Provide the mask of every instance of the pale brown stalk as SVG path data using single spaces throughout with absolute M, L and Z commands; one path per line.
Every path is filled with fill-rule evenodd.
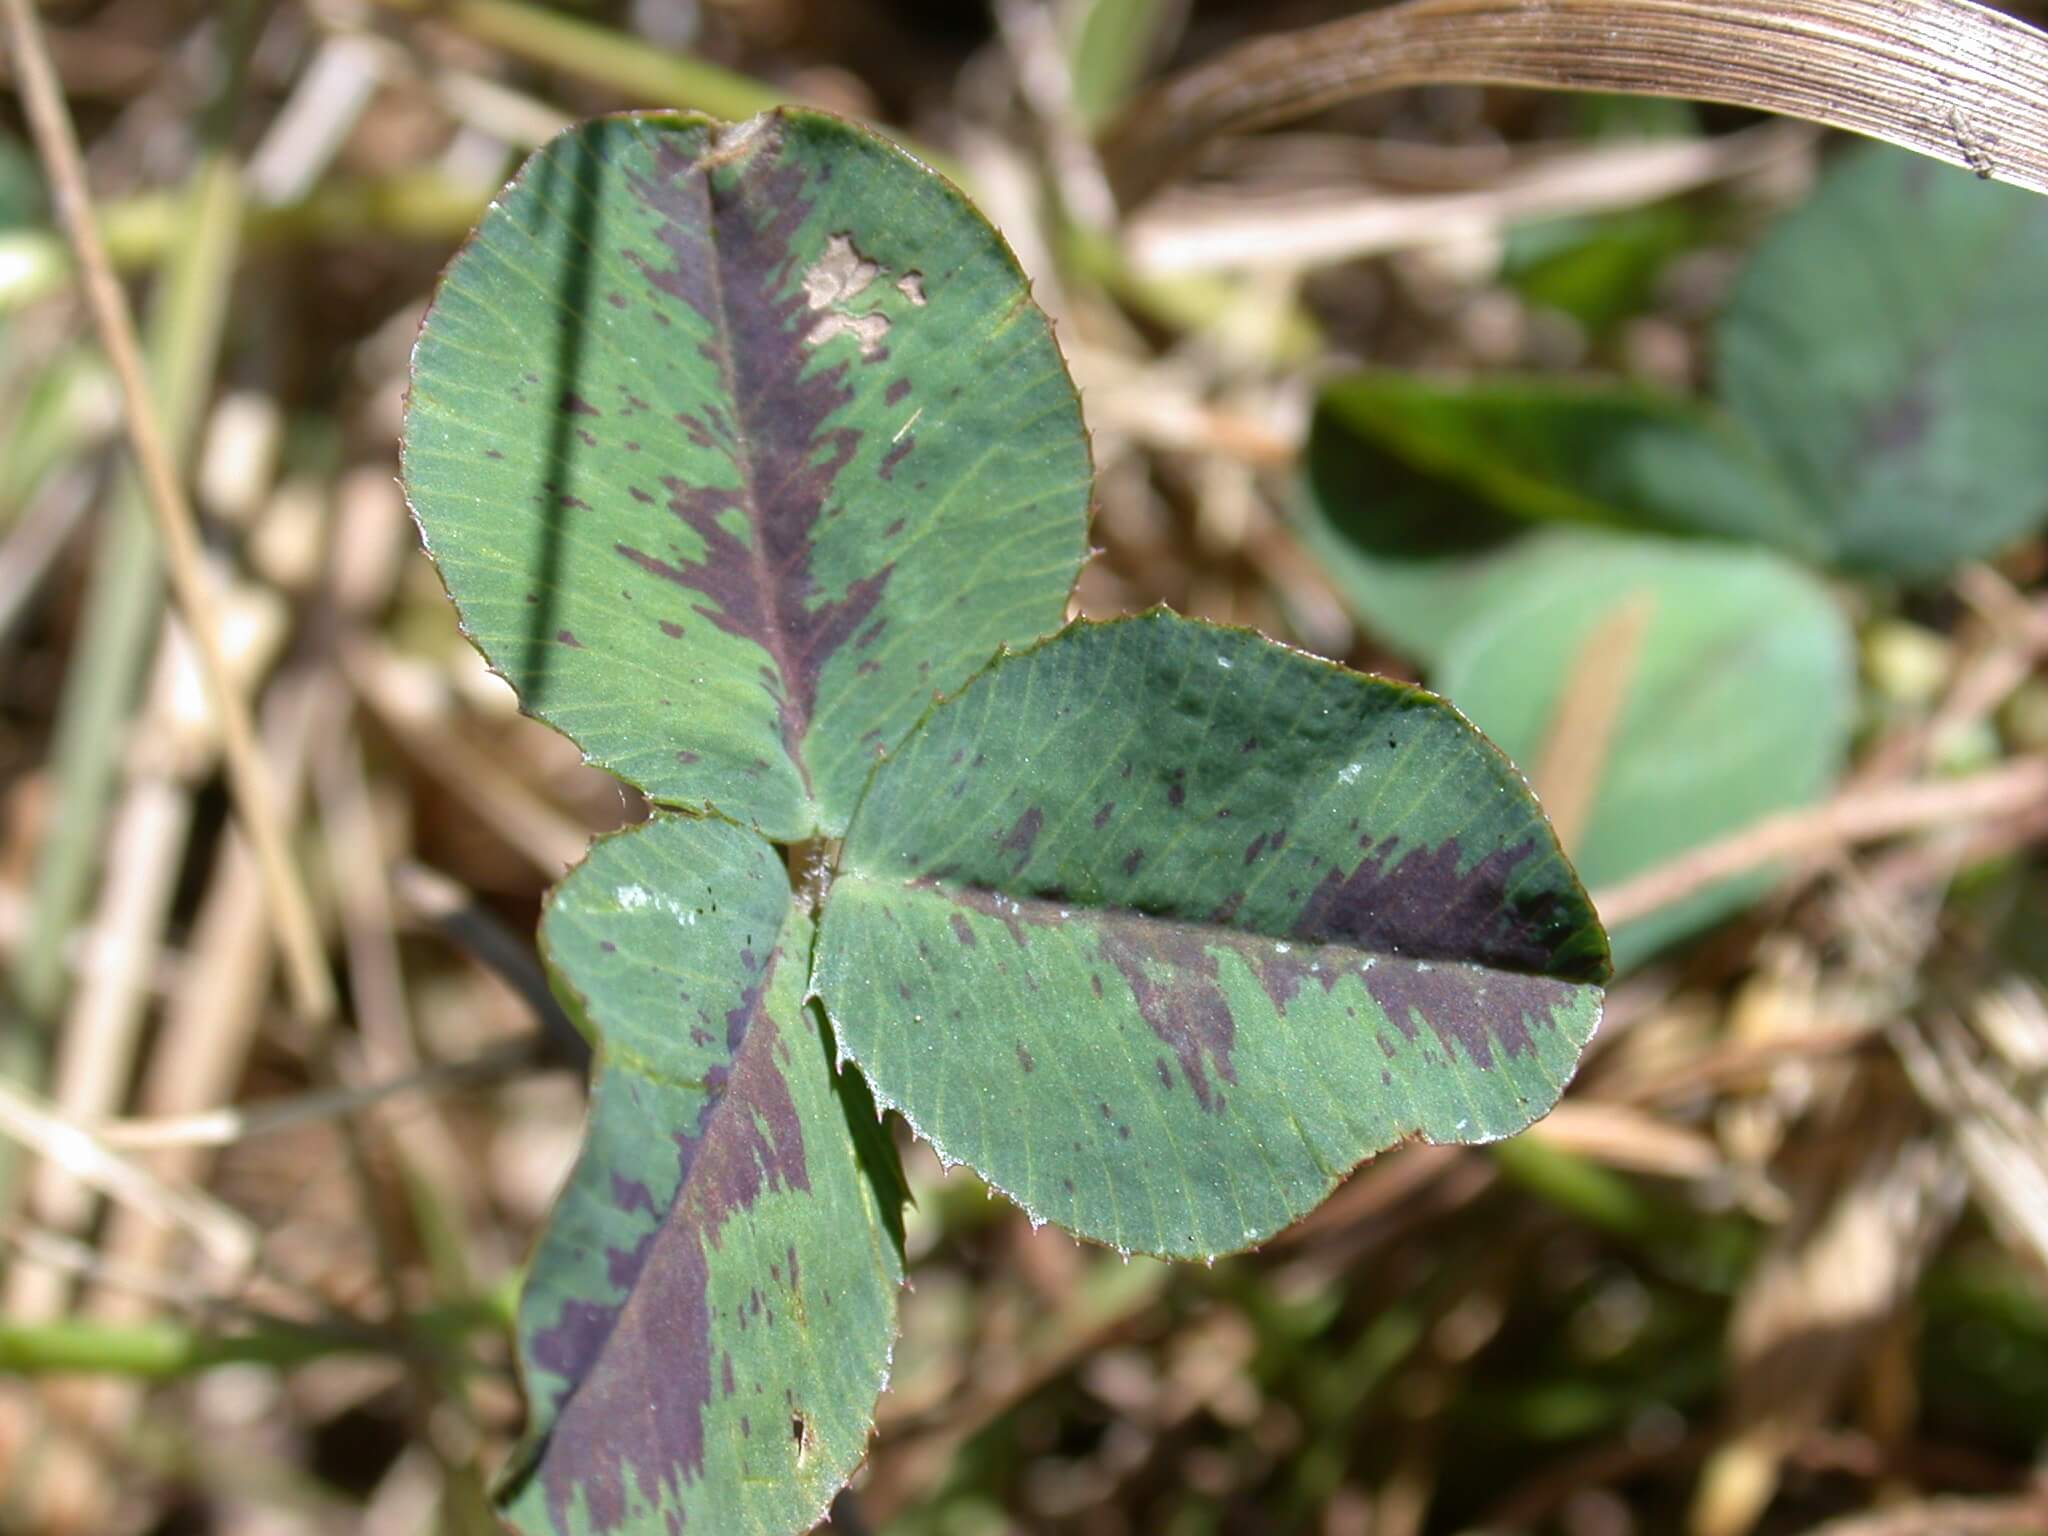
M 76 133 L 30 0 L 0 0 L 24 107 L 77 261 L 94 326 L 121 388 L 129 437 L 160 539 L 173 595 L 196 644 L 210 698 L 218 714 L 231 789 L 262 870 L 271 920 L 284 952 L 296 1006 L 310 1020 L 325 1021 L 335 1012 L 335 996 L 309 898 L 293 864 L 275 795 L 257 747 L 245 700 L 234 682 L 217 629 L 193 516 L 160 426 L 143 368 L 130 310 L 97 228 Z
M 1569 850 L 1578 848 L 1594 808 L 1655 606 L 1651 593 L 1640 591 L 1629 595 L 1592 627 L 1581 644 L 1551 718 L 1531 778 L 1561 843 Z
M 1916 831 L 2019 816 L 2048 803 L 2048 757 L 2022 757 L 1990 770 L 1961 779 L 1847 792 L 1826 803 L 1769 817 L 1723 840 L 1693 850 L 1630 879 L 1593 893 L 1604 923 L 1615 927 L 1662 909 L 1717 882 L 1791 858 L 1812 855 Z

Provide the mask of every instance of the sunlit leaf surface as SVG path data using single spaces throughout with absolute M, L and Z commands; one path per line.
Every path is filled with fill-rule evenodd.
M 1554 1104 L 1599 1016 L 1606 942 L 1540 811 L 1512 767 L 1443 702 L 1412 688 L 1351 673 L 1249 634 L 1160 615 L 1071 630 L 996 667 L 939 710 L 880 771 L 850 831 L 821 928 L 815 986 L 881 1099 L 899 1108 L 946 1157 L 969 1163 L 1034 1214 L 1125 1249 L 1194 1256 L 1245 1248 L 1309 1209 L 1359 1160 L 1408 1136 L 1476 1142 L 1517 1132 Z
M 939 691 L 957 686 L 1003 642 L 1023 642 L 1055 627 L 1084 550 L 1091 465 L 1076 398 L 1044 318 L 1001 239 L 949 184 L 871 134 L 823 114 L 788 110 L 728 130 L 687 114 L 603 118 L 562 135 L 530 160 L 446 272 L 416 349 L 403 465 L 411 503 L 468 630 L 531 711 L 566 731 L 598 762 L 665 802 L 712 806 L 779 839 L 840 831 L 868 770 Z
M 808 1529 L 859 1461 L 887 1370 L 900 1265 L 888 1200 L 861 1157 L 875 1114 L 859 1082 L 837 1080 L 815 1014 L 801 1002 L 811 924 L 792 908 L 788 880 L 774 849 L 751 833 L 721 821 L 667 817 L 599 843 L 553 897 L 542 934 L 564 1000 L 595 1037 L 599 1062 L 585 1147 L 533 1262 L 519 1309 L 520 1358 L 532 1416 L 530 1464 L 508 1493 L 507 1512 L 522 1531 L 573 1536 L 700 1529 L 784 1533 Z

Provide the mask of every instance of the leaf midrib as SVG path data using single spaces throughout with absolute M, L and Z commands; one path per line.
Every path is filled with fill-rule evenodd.
M 1320 953 L 1336 952 L 1394 965 L 1461 966 L 1491 974 L 1524 976 L 1568 986 L 1600 988 L 1603 984 L 1548 972 L 1456 956 L 1392 953 L 1338 940 L 1309 938 L 1148 911 L 1138 908 L 1075 899 L 1055 900 L 1033 895 L 1017 896 L 998 888 L 967 881 L 942 881 L 924 877 L 902 880 L 841 866 L 833 885 L 850 880 L 881 890 L 898 889 L 912 893 L 966 891 L 1000 899 L 1016 907 L 1015 920 L 1024 927 L 1056 929 L 1074 918 L 1093 916 L 1156 923 L 1180 932 L 1215 936 L 1215 948 L 1261 942 Z M 1030 914 L 1068 912 L 1069 918 L 1035 918 Z M 989 916 L 970 904 L 956 903 L 975 915 Z
M 748 562 L 770 618 L 768 633 L 755 641 L 775 665 L 779 688 L 777 713 L 787 710 L 794 716 L 799 704 L 792 694 L 792 666 L 784 589 L 765 553 L 766 515 L 752 451 L 751 409 L 740 388 L 734 366 L 735 349 L 723 255 L 709 166 L 724 162 L 716 138 L 685 174 L 700 187 L 704 202 L 710 282 L 715 299 L 718 364 L 722 385 L 734 408 L 735 464 L 740 476 L 749 532 Z M 799 747 L 811 724 L 807 710 L 797 722 L 799 742 L 784 740 L 778 723 L 778 744 L 796 769 L 815 824 L 817 803 L 810 768 Z M 783 144 L 779 133 L 755 135 L 751 154 L 734 171 L 744 178 L 763 153 L 779 152 Z

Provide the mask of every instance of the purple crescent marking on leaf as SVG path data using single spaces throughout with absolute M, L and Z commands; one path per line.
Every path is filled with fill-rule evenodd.
M 684 1486 L 703 1474 L 705 1410 L 713 1398 L 713 1356 L 708 1299 L 709 1266 L 728 1220 L 771 1190 L 810 1191 L 801 1125 L 783 1072 L 791 1052 L 762 1004 L 779 952 L 773 952 L 761 977 L 727 1018 L 732 1063 L 717 1091 L 706 1094 L 694 1132 L 674 1136 L 680 1181 L 665 1217 L 630 1253 L 613 1250 L 608 1266 L 618 1302 L 565 1301 L 556 1324 L 533 1335 L 534 1362 L 569 1383 L 565 1398 L 558 1403 L 542 1474 L 552 1517 L 565 1531 L 579 1489 L 591 1528 L 615 1531 L 626 1518 L 630 1485 L 650 1506 L 679 1501 Z M 640 1198 L 627 1194 L 619 1206 L 636 1210 Z

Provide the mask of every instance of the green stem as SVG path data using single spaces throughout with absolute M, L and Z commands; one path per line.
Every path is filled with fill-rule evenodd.
M 107 1374 L 148 1381 L 171 1381 L 229 1364 L 259 1364 L 285 1368 L 340 1354 L 388 1354 L 419 1346 L 431 1354 L 455 1356 L 473 1334 L 498 1331 L 505 1325 L 500 1303 L 491 1297 L 434 1308 L 404 1320 L 397 1329 L 374 1332 L 330 1329 L 273 1322 L 235 1333 L 218 1333 L 169 1320 L 117 1326 L 73 1319 L 30 1325 L 0 1325 L 0 1375 Z
M 1513 1184 L 1587 1225 L 1625 1240 L 1639 1242 L 1662 1237 L 1668 1226 L 1656 1203 L 1625 1177 L 1591 1161 L 1545 1143 L 1539 1136 L 1522 1135 L 1495 1144 L 1488 1149 L 1501 1173 Z
M 1636 1180 L 1593 1161 L 1545 1142 L 1540 1136 L 1521 1135 L 1486 1147 L 1506 1181 L 1572 1218 L 1652 1257 L 1662 1271 L 1708 1295 L 1729 1295 L 1754 1260 L 1758 1237 L 1753 1227 L 1738 1218 L 1701 1212 L 1675 1196 L 1659 1198 Z
M 456 182 L 434 171 L 416 171 L 369 179 L 325 182 L 301 201 L 265 208 L 240 207 L 242 241 L 259 244 L 356 239 L 368 232 L 435 243 L 458 239 L 473 226 L 486 204 L 490 191 Z M 141 194 L 100 209 L 102 233 L 115 265 L 126 272 L 156 264 L 187 233 L 196 184 L 179 192 Z M 74 279 L 70 258 L 61 238 L 48 230 L 0 232 L 0 315 L 66 289 Z
M 790 93 L 691 56 L 662 49 L 612 29 L 515 0 L 377 0 L 388 9 L 431 19 L 530 63 L 572 74 L 640 99 L 642 104 L 693 108 L 727 121 L 738 121 L 797 98 Z

